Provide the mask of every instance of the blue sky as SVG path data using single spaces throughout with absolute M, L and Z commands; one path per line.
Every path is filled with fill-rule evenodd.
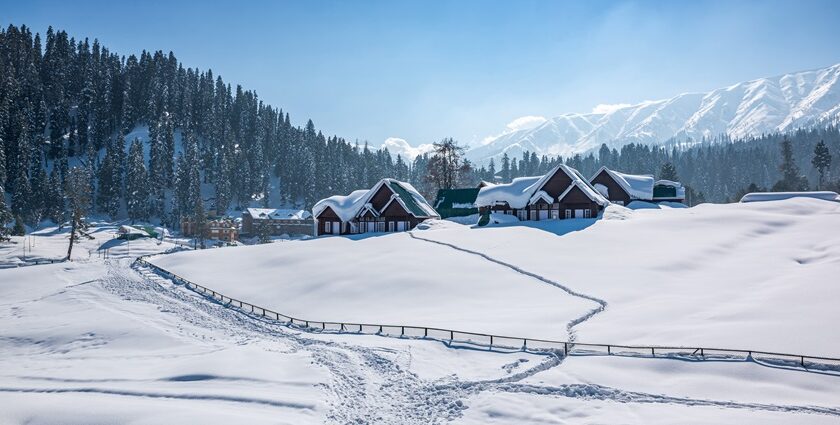
M 504 131 L 507 124 L 523 116 L 553 116 L 570 112 L 587 112 L 600 104 L 629 103 L 669 97 L 686 91 L 703 91 L 745 80 L 840 63 L 840 1 L 659 1 L 537 1 L 302 1 L 298 2 L 72 1 L 0 0 L 0 24 L 26 24 L 42 34 L 50 24 L 79 37 L 97 38 L 106 46 L 123 55 L 149 50 L 173 51 L 188 67 L 210 68 L 229 82 L 256 90 L 262 99 L 289 112 L 297 125 L 310 118 L 326 133 L 379 145 L 388 137 L 399 137 L 416 146 L 450 136 L 473 146 L 486 137 Z

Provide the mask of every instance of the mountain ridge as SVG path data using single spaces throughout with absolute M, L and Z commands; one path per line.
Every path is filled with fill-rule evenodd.
M 723 135 L 740 138 L 840 121 L 840 63 L 827 67 L 750 80 L 703 92 L 682 93 L 671 98 L 620 106 L 608 112 L 569 113 L 556 116 L 533 128 L 514 131 L 496 137 L 484 144 L 468 150 L 467 158 L 479 164 L 488 162 L 492 157 L 497 161 L 505 152 L 511 157 L 519 157 L 525 151 L 534 152 L 538 155 L 566 156 L 593 151 L 604 144 L 611 148 L 618 148 L 629 143 L 641 143 L 653 145 L 680 143 L 691 145 L 706 139 Z

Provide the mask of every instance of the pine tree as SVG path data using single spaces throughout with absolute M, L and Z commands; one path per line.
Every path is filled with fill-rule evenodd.
M 99 189 L 97 203 L 101 211 L 106 213 L 114 220 L 119 213 L 122 195 L 123 159 L 123 151 L 125 144 L 123 137 L 120 135 L 117 139 L 109 143 L 106 148 L 106 152 L 99 171 L 98 188 Z
M 63 185 L 59 168 L 58 166 L 54 165 L 50 175 L 47 191 L 45 216 L 55 223 L 60 224 L 63 220 L 64 208 L 64 200 Z
M 510 182 L 512 178 L 511 165 L 510 160 L 506 152 L 502 156 L 501 178 L 502 182 Z
M 792 144 L 786 136 L 781 143 L 782 153 L 782 162 L 780 165 L 780 170 L 782 173 L 782 177 L 772 188 L 773 191 L 803 191 L 808 189 L 808 183 L 806 178 L 800 174 L 800 170 L 795 161 L 794 157 Z
M 814 155 L 811 161 L 812 165 L 818 170 L 819 176 L 818 189 L 822 188 L 827 178 L 827 172 L 830 168 L 832 160 L 832 156 L 823 139 L 814 147 Z
M 125 196 L 128 216 L 132 222 L 139 220 L 146 219 L 148 215 L 149 200 L 148 185 L 149 177 L 145 166 L 143 152 L 143 147 L 142 143 L 139 139 L 135 139 L 131 144 L 127 160 L 126 183 Z
M 0 185 L 0 242 L 8 241 L 10 232 L 7 226 L 12 221 L 12 215 L 6 205 L 4 191 L 2 185 Z
M 15 218 L 14 226 L 12 230 L 11 234 L 15 236 L 23 236 L 27 233 L 26 232 L 25 226 L 23 220 L 20 215 L 16 215 Z
M 679 177 L 677 173 L 676 168 L 671 162 L 666 162 L 661 167 L 659 175 L 659 179 L 663 180 L 667 180 L 677 182 L 679 181 Z

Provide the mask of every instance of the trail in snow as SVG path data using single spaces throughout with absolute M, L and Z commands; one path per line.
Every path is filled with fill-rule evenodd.
M 290 343 L 294 350 L 303 350 L 311 354 L 315 363 L 327 369 L 332 376 L 332 384 L 323 389 L 329 396 L 331 408 L 327 419 L 334 423 L 386 423 L 419 424 L 448 422 L 459 417 L 467 407 L 463 400 L 482 392 L 523 393 L 545 396 L 614 401 L 621 403 L 655 403 L 812 414 L 819 414 L 840 417 L 840 409 L 829 407 L 761 404 L 687 398 L 629 391 L 593 384 L 576 384 L 553 386 L 543 386 L 519 383 L 525 379 L 560 364 L 564 358 L 559 353 L 545 354 L 545 360 L 523 371 L 494 379 L 463 381 L 455 375 L 435 380 L 425 380 L 403 367 L 389 355 L 394 351 L 310 338 L 304 334 L 282 326 L 273 321 L 230 308 L 191 291 L 181 290 L 169 280 L 142 266 L 133 266 L 146 282 L 116 268 L 110 268 L 109 277 L 102 282 L 113 292 L 131 300 L 156 304 L 185 320 L 243 339 L 276 339 Z
M 425 238 L 416 235 L 414 231 L 407 233 L 414 239 L 444 246 L 463 252 L 478 256 L 490 262 L 503 266 L 523 275 L 527 276 L 558 288 L 572 296 L 588 300 L 596 303 L 599 305 L 585 314 L 569 322 L 566 326 L 570 342 L 574 342 L 576 338 L 576 334 L 574 330 L 575 326 L 591 318 L 597 314 L 605 310 L 607 306 L 607 302 L 596 297 L 576 291 L 560 283 L 537 274 L 530 272 L 512 264 L 497 259 L 480 252 L 468 249 L 452 244 Z

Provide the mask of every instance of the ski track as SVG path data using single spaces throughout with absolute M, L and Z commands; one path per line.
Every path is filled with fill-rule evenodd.
M 229 338 L 239 343 L 266 340 L 284 343 L 286 350 L 274 350 L 280 353 L 305 352 L 312 357 L 313 363 L 326 369 L 331 376 L 330 383 L 322 386 L 328 408 L 326 422 L 345 424 L 388 423 L 411 424 L 431 424 L 448 422 L 458 418 L 467 407 L 464 400 L 481 392 L 524 393 L 543 396 L 612 401 L 622 403 L 660 403 L 829 415 L 840 417 L 840 409 L 827 407 L 759 404 L 684 398 L 628 391 L 591 384 L 548 386 L 521 384 L 522 380 L 561 364 L 564 358 L 561 353 L 544 353 L 544 360 L 517 373 L 510 373 L 511 368 L 502 368 L 510 374 L 493 379 L 462 381 L 455 375 L 433 380 L 425 380 L 399 364 L 400 356 L 411 363 L 411 352 L 382 348 L 363 347 L 341 342 L 309 338 L 305 334 L 271 320 L 231 308 L 192 291 L 186 290 L 146 266 L 130 265 L 128 259 L 106 261 L 106 275 L 97 282 L 109 293 L 123 300 L 154 305 L 160 312 L 177 316 L 175 323 L 189 323 L 200 329 L 213 330 L 209 336 L 177 326 L 177 330 L 191 337 L 207 341 L 211 345 L 217 338 Z M 82 386 L 61 388 L 0 388 L 0 392 L 66 393 L 96 393 L 122 396 L 166 398 L 260 404 L 274 407 L 312 409 L 309 405 L 231 395 L 218 395 L 148 392 Z M 560 288 L 573 295 L 595 301 L 599 307 L 569 325 L 574 326 L 604 309 L 607 304 L 596 298 L 574 292 L 555 282 L 477 253 L 484 258 Z M 232 377 L 205 377 L 201 379 L 252 379 Z M 191 379 L 177 376 L 161 379 L 166 380 Z
M 571 296 L 588 300 L 597 303 L 599 306 L 593 309 L 581 316 L 570 321 L 566 326 L 570 342 L 576 341 L 576 333 L 573 328 L 605 310 L 608 305 L 606 301 L 596 297 L 576 291 L 560 283 L 537 274 L 530 272 L 512 264 L 502 261 L 480 252 L 468 249 L 452 244 L 425 238 L 418 236 L 412 231 L 407 233 L 414 239 L 444 246 L 463 252 L 480 257 L 488 261 L 510 269 L 518 273 L 532 278 L 558 288 L 562 290 Z

